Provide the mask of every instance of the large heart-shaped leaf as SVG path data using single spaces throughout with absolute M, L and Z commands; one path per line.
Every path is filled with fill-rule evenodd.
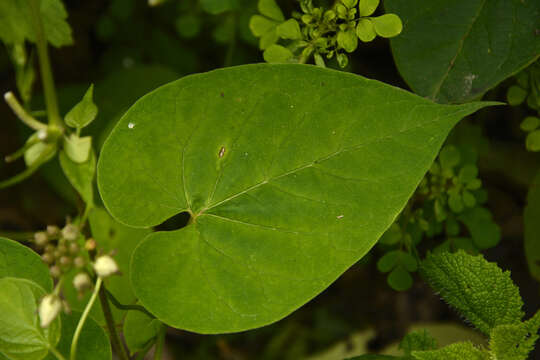
M 45 291 L 38 285 L 30 280 L 7 277 L 0 279 L 0 354 L 11 360 L 40 360 L 46 356 L 50 348 L 54 348 L 60 339 L 60 318 L 55 319 L 46 329 L 41 328 L 37 311 L 39 300 L 45 295 Z
M 460 106 L 438 105 L 402 90 L 354 75 L 306 65 L 278 65 L 261 64 L 230 68 L 184 78 L 162 87 L 139 100 L 120 121 L 104 145 L 98 166 L 98 183 L 104 203 L 115 218 L 131 226 L 145 227 L 157 225 L 176 214 L 187 211 L 191 214 L 191 223 L 180 230 L 150 234 L 135 250 L 131 264 L 131 278 L 135 293 L 141 302 L 163 322 L 176 327 L 202 333 L 218 333 L 247 330 L 279 320 L 318 294 L 368 251 L 396 217 L 431 164 L 450 129 L 463 117 L 485 105 L 477 103 Z
M 534 0 L 387 0 L 384 5 L 388 11 L 399 15 L 405 24 L 401 35 L 391 40 L 392 51 L 400 73 L 414 91 L 423 96 L 427 96 L 439 102 L 463 102 L 477 98 L 506 78 L 514 74 L 540 56 L 540 37 L 537 33 L 540 23 L 540 1 Z
M 53 283 L 48 268 L 37 253 L 36 253 L 29 248 L 15 241 L 0 237 L 0 278 L 9 277 L 22 278 L 34 281 L 40 286 L 47 291 L 52 291 Z

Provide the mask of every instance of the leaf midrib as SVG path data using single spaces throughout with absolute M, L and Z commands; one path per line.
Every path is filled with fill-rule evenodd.
M 442 86 L 447 79 L 458 57 L 462 52 L 465 41 L 470 34 L 474 25 L 478 19 L 481 14 L 483 10 L 487 0 L 483 0 L 480 6 L 478 11 L 473 18 L 467 30 L 461 39 L 459 47 L 454 57 L 452 58 L 446 71 L 439 83 L 434 90 L 433 94 L 429 97 L 434 100 L 440 93 Z

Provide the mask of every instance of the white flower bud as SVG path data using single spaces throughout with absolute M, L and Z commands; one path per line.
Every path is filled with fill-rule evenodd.
M 104 255 L 97 258 L 94 264 L 94 269 L 99 277 L 104 278 L 114 274 L 118 273 L 119 270 L 117 265 L 113 258 L 108 255 Z
M 48 241 L 48 237 L 46 233 L 41 231 L 40 232 L 36 232 L 34 235 L 34 240 L 36 245 L 41 247 L 46 245 Z
M 39 312 L 40 322 L 42 328 L 48 327 L 53 320 L 57 317 L 62 307 L 62 303 L 60 299 L 57 295 L 51 294 L 47 294 L 41 301 L 38 312 Z
M 91 287 L 92 283 L 90 278 L 87 273 L 81 272 L 76 275 L 73 279 L 73 284 L 77 291 L 82 292 L 83 292 Z
M 46 229 L 47 234 L 51 236 L 55 236 L 59 233 L 60 229 L 55 225 L 48 225 Z
M 69 241 L 73 241 L 77 239 L 79 235 L 79 231 L 78 227 L 72 224 L 67 224 L 62 230 L 62 237 Z

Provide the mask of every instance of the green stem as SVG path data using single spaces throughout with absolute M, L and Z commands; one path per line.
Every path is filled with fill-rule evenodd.
M 53 75 L 49 58 L 47 41 L 41 19 L 40 8 L 40 0 L 30 0 L 31 16 L 36 36 L 36 42 L 41 74 L 42 83 L 44 91 L 47 112 L 48 116 L 49 124 L 61 129 L 63 128 L 63 123 L 59 113 L 56 93 L 54 85 Z
M 99 297 L 104 316 L 106 321 L 107 329 L 108 329 L 112 346 L 120 360 L 129 360 L 126 350 L 116 330 L 114 319 L 111 310 L 107 297 L 106 292 L 106 288 L 103 286 L 99 292 Z
M 40 122 L 27 113 L 11 91 L 4 94 L 4 98 L 6 102 L 18 118 L 24 123 L 31 128 L 38 131 L 41 130 L 47 131 L 47 125 Z
M 115 298 L 113 294 L 106 289 L 105 290 L 107 296 L 114 306 L 121 310 L 130 310 L 142 312 L 152 318 L 156 317 L 152 314 L 142 306 L 134 304 L 132 305 L 128 305 L 122 304 Z
M 154 354 L 154 360 L 161 360 L 165 341 L 166 330 L 166 326 L 165 325 L 161 325 L 161 327 L 159 331 Z
M 48 350 L 59 360 L 66 360 L 64 356 L 59 352 L 58 351 L 56 348 L 52 347 Z
M 91 297 L 88 302 L 78 323 L 74 334 L 71 346 L 70 355 L 70 360 L 76 360 L 76 353 L 78 341 L 81 332 L 85 322 L 92 307 L 96 299 L 101 287 L 102 283 L 102 279 L 98 278 L 96 282 L 94 290 Z

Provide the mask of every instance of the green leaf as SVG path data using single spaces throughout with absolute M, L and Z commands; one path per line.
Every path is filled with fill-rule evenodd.
M 459 343 L 452 344 L 438 350 L 420 351 L 414 351 L 412 354 L 415 359 L 420 360 L 489 360 L 490 356 L 488 352 L 479 349 L 469 342 L 461 342 Z
M 197 15 L 191 14 L 186 14 L 179 17 L 178 18 L 175 23 L 175 27 L 179 35 L 182 37 L 190 39 L 196 37 L 200 33 L 201 29 L 201 17 Z
M 285 21 L 284 15 L 283 14 L 280 8 L 277 4 L 275 0 L 259 0 L 258 5 L 258 9 L 261 14 L 266 16 L 269 18 L 274 20 L 278 22 L 282 22 Z
M 279 40 L 279 36 L 277 34 L 277 29 L 274 28 L 274 29 L 268 32 L 261 37 L 259 43 L 259 47 L 261 50 L 265 50 L 272 46 Z
M 278 23 L 265 17 L 259 15 L 255 15 L 250 18 L 249 26 L 254 36 L 261 37 L 271 31 L 275 31 L 275 29 Z
M 37 311 L 40 299 L 47 293 L 38 285 L 30 280 L 5 277 L 0 280 L 0 353 L 12 360 L 39 360 L 45 357 L 50 347 L 55 347 L 60 337 L 60 318 L 58 317 L 45 329 L 41 328 Z
M 533 318 L 523 323 L 510 325 L 501 325 L 494 328 L 490 334 L 490 347 L 497 360 L 527 360 L 529 354 L 534 348 L 535 343 L 538 339 L 538 330 L 540 326 L 540 317 L 538 312 Z
M 520 127 L 522 131 L 529 132 L 535 130 L 540 126 L 540 118 L 535 116 L 528 116 L 521 122 Z
M 458 165 L 461 160 L 461 156 L 460 152 L 456 146 L 452 145 L 445 145 L 442 149 L 439 155 L 439 161 L 443 169 L 451 169 Z
M 448 205 L 451 210 L 455 213 L 459 213 L 463 211 L 464 209 L 464 204 L 461 195 L 457 194 L 450 194 L 448 198 Z
M 526 148 L 530 151 L 531 151 L 535 152 L 540 151 L 540 130 L 536 130 L 529 133 L 526 138 Z
M 493 221 L 491 212 L 483 207 L 475 207 L 465 211 L 459 215 L 459 219 L 467 228 L 476 246 L 480 249 L 487 249 L 496 246 L 499 242 L 501 238 L 501 228 Z
M 298 22 L 294 19 L 290 19 L 278 25 L 276 29 L 278 36 L 284 39 L 296 40 L 302 38 L 302 36 Z
M 130 270 L 129 263 L 133 252 L 135 248 L 151 230 L 149 229 L 138 229 L 126 226 L 112 219 L 104 209 L 98 207 L 91 210 L 88 218 L 91 231 L 94 238 L 103 252 L 116 251 L 115 259 L 121 272 L 121 276 L 115 276 L 111 277 L 106 280 L 107 289 L 123 304 L 134 304 L 136 299 L 129 282 Z M 71 283 L 76 272 L 72 272 L 64 281 L 64 294 L 70 305 L 74 309 L 79 310 L 83 310 L 90 296 L 88 293 L 84 298 L 79 298 L 77 293 Z M 105 325 L 103 314 L 99 302 L 94 305 L 90 313 L 99 324 Z M 112 306 L 113 314 L 116 321 L 120 322 L 126 312 L 119 310 L 116 307 Z
M 354 29 L 349 29 L 345 31 L 339 31 L 337 35 L 337 39 L 338 45 L 346 51 L 350 53 L 355 51 L 358 45 L 358 38 Z
M 458 176 L 459 180 L 463 183 L 468 183 L 476 179 L 478 175 L 478 167 L 475 165 L 471 164 L 467 164 L 461 168 Z
M 377 267 L 379 271 L 385 273 L 390 271 L 398 264 L 400 255 L 400 251 L 398 250 L 394 250 L 396 251 L 391 251 L 386 253 L 383 257 L 381 257 L 377 263 Z
M 377 34 L 382 37 L 389 38 L 394 37 L 400 34 L 403 28 L 402 20 L 397 15 L 393 14 L 385 14 L 378 17 L 374 17 L 370 18 L 374 26 L 374 29 Z
M 59 160 L 62 169 L 65 175 L 73 187 L 77 190 L 81 197 L 90 206 L 94 203 L 93 190 L 93 183 L 96 167 L 96 157 L 93 150 L 90 150 L 89 158 L 85 162 L 77 163 L 71 160 L 64 151 L 60 151 Z
M 523 303 L 516 285 L 512 282 L 509 272 L 504 272 L 494 263 L 489 263 L 481 256 L 475 256 L 469 255 L 462 251 L 455 253 L 449 253 L 443 252 L 435 254 L 429 254 L 421 266 L 422 274 L 430 285 L 445 301 L 459 312 L 477 328 L 485 334 L 489 334 L 492 329 L 499 325 L 520 323 L 523 313 L 521 309 Z
M 527 197 L 527 204 L 524 211 L 524 250 L 530 273 L 538 281 L 540 281 L 540 170 L 531 184 Z
M 65 121 L 67 125 L 73 128 L 81 129 L 85 127 L 91 123 L 96 117 L 98 113 L 98 109 L 93 100 L 93 89 L 94 85 L 92 83 L 89 88 L 85 94 L 82 100 L 78 103 L 67 113 L 65 117 Z
M 200 0 L 200 4 L 203 10 L 211 14 L 216 15 L 220 14 L 224 12 L 232 10 L 238 7 L 238 0 Z
M 105 360 L 112 359 L 112 353 L 109 339 L 104 329 L 90 317 L 87 318 L 79 338 L 76 355 L 76 360 Z M 72 340 L 76 328 L 82 312 L 72 311 L 69 315 L 61 314 L 61 336 L 57 346 L 58 352 L 63 355 L 65 359 L 69 359 Z M 53 354 L 49 353 L 45 360 L 58 360 Z
M 521 88 L 520 86 L 514 85 L 509 88 L 507 92 L 507 101 L 510 106 L 517 106 L 524 102 L 527 97 L 528 93 L 525 89 Z
M 90 154 L 92 150 L 92 138 L 89 136 L 84 137 L 80 137 L 75 134 L 70 134 L 72 135 L 64 137 L 63 146 L 64 153 L 74 162 L 80 164 L 88 161 Z
M 137 352 L 144 350 L 150 343 L 154 342 L 160 330 L 162 323 L 155 318 L 153 318 L 142 312 L 138 311 L 128 311 L 123 327 L 123 333 L 129 350 L 132 355 Z
M 269 46 L 263 53 L 264 60 L 269 63 L 286 63 L 292 60 L 294 56 L 292 52 L 288 49 L 280 45 L 273 44 Z
M 0 39 L 7 44 L 19 44 L 27 40 L 35 43 L 36 37 L 31 15 L 31 9 L 28 0 L 10 0 L 0 2 Z M 53 46 L 59 47 L 73 44 L 70 25 L 65 21 L 67 14 L 61 0 L 41 0 L 40 9 L 45 34 L 48 40 Z
M 379 0 L 360 0 L 359 5 L 359 12 L 360 16 L 364 16 L 363 17 L 372 15 L 375 11 L 379 5 Z
M 406 335 L 400 343 L 398 348 L 404 351 L 405 355 L 410 355 L 412 351 L 416 351 L 435 350 L 437 347 L 437 341 L 426 330 L 418 331 L 412 332 Z
M 358 2 L 358 0 L 341 0 L 341 1 L 347 8 L 352 9 Z
M 364 42 L 369 42 L 373 40 L 376 36 L 376 33 L 372 22 L 371 19 L 367 18 L 361 18 L 358 22 L 356 29 L 356 33 L 359 39 Z
M 441 106 L 399 89 L 354 75 L 307 65 L 277 65 L 260 64 L 228 68 L 183 78 L 145 96 L 130 109 L 117 125 L 104 145 L 98 164 L 98 185 L 106 207 L 119 222 L 138 227 L 154 226 L 185 210 L 192 214 L 191 223 L 181 230 L 151 233 L 135 250 L 131 264 L 131 278 L 135 293 L 142 304 L 167 325 L 202 333 L 214 333 L 240 331 L 268 324 L 284 317 L 318 294 L 368 251 L 399 214 L 432 162 L 449 131 L 459 119 L 485 105 L 477 103 L 460 106 Z
M 393 289 L 397 291 L 404 291 L 410 288 L 413 283 L 413 279 L 409 272 L 403 266 L 399 265 L 388 275 L 387 280 L 388 285 Z
M 540 13 L 540 2 L 507 0 L 492 1 L 478 0 L 395 0 L 385 2 L 386 11 L 397 13 L 406 25 L 402 34 L 391 41 L 392 50 L 399 72 L 414 92 L 443 103 L 464 102 L 480 98 L 484 93 L 537 59 L 540 53 L 540 37 L 535 34 Z
M 48 292 L 52 291 L 53 284 L 48 268 L 37 253 L 36 253 L 29 248 L 17 242 L 4 238 L 0 237 L 0 278 L 7 277 L 21 278 L 31 280 L 35 282 Z

